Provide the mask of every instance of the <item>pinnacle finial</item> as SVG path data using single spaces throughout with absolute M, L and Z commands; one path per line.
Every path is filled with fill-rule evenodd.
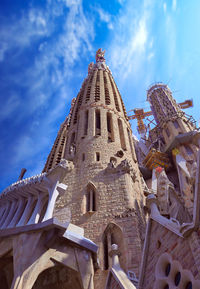
M 104 56 L 105 52 L 105 49 L 104 51 L 100 48 L 99 48 L 96 53 L 96 62 L 104 62 L 105 60 Z

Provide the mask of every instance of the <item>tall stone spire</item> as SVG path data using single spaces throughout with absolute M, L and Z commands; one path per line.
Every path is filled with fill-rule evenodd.
M 192 137 L 198 132 L 194 132 L 195 127 L 191 120 L 185 114 L 181 109 L 181 108 L 176 102 L 168 86 L 162 83 L 158 83 L 150 87 L 150 88 L 147 92 L 147 100 L 150 102 L 152 111 L 155 119 L 157 123 L 157 127 L 153 131 L 159 130 L 159 136 L 164 143 L 162 150 L 166 153 L 171 154 L 174 164 L 177 169 L 180 187 L 180 192 L 183 199 L 185 203 L 185 206 L 192 215 L 193 210 L 194 194 L 194 181 L 193 176 L 196 169 L 196 163 L 197 147 L 191 143 Z
M 183 113 L 173 97 L 171 91 L 168 86 L 162 83 L 156 83 L 155 85 L 151 86 L 147 93 L 147 100 L 150 102 L 152 111 L 155 119 L 158 124 L 169 118 L 174 117 L 174 116 L 179 114 L 183 114 Z
M 65 153 L 65 158 L 71 160 L 82 161 L 82 159 L 91 163 L 96 161 L 96 159 L 105 160 L 108 164 L 109 160 L 104 158 L 106 154 L 110 154 L 110 150 L 113 150 L 113 156 L 121 149 L 125 155 L 128 152 L 132 151 L 133 158 L 135 157 L 133 151 L 130 126 L 128 122 L 125 108 L 118 89 L 110 71 L 105 62 L 104 52 L 102 49 L 98 49 L 96 56 L 96 63 L 90 63 L 88 69 L 88 75 L 83 83 L 80 91 L 77 96 L 72 113 L 68 131 L 68 140 Z M 105 150 L 100 153 L 98 148 L 100 143 L 105 146 Z M 91 153 L 91 148 L 93 151 L 96 146 L 95 158 Z
M 63 222 L 67 221 L 66 216 L 70 210 L 72 223 L 83 227 L 85 231 L 85 236 L 95 242 L 99 245 L 100 272 L 97 277 L 97 286 L 94 288 L 104 288 L 106 274 L 104 274 L 111 264 L 108 253 L 113 242 L 119 245 L 119 249 L 122 254 L 120 261 L 121 265 L 124 270 L 133 270 L 138 277 L 142 244 L 143 225 L 144 219 L 141 205 L 143 201 L 142 181 L 135 154 L 131 128 L 127 118 L 126 111 L 120 93 L 114 80 L 111 72 L 105 61 L 104 52 L 100 48 L 96 54 L 96 63 L 90 63 L 88 69 L 88 74 L 83 83 L 70 112 L 70 115 L 64 123 L 63 130 L 61 127 L 60 135 L 57 139 L 55 145 L 57 150 L 62 152 L 62 158 L 66 159 L 68 163 L 68 171 L 62 182 L 68 186 L 65 194 L 61 195 L 56 202 L 54 212 L 54 216 L 59 220 Z M 126 225 L 136 228 L 130 232 L 122 229 Z M 130 250 L 136 252 L 132 260 L 127 253 Z M 134 246 L 129 248 L 129 238 L 134 239 Z M 61 140 L 64 146 L 59 146 Z M 61 139 L 65 136 L 64 143 Z M 137 218 L 140 214 L 140 220 Z

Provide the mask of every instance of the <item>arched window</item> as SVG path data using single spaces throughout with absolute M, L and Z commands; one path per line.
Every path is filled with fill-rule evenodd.
M 121 253 L 120 262 L 120 266 L 125 270 L 126 259 L 125 252 L 123 237 L 123 235 L 122 231 L 120 227 L 114 223 L 109 223 L 104 232 L 102 237 L 101 256 L 102 262 L 102 266 L 104 270 L 108 270 L 112 263 L 111 257 L 109 255 L 110 250 L 111 252 L 111 248 L 112 244 L 117 244 L 120 252 Z
M 59 264 L 56 263 L 54 267 L 49 267 L 51 268 L 46 269 L 39 274 L 32 288 L 33 289 L 37 289 L 41 288 L 45 289 L 56 288 L 74 288 L 78 289 L 83 288 L 81 284 L 80 285 L 79 277 L 78 273 L 74 270 L 73 271 L 70 267 Z M 69 285 L 73 284 L 73 287 Z
M 100 110 L 97 109 L 95 112 L 95 120 L 96 126 L 95 124 L 96 130 L 96 131 L 95 135 L 98 136 L 96 135 L 101 135 L 101 123 Z
M 91 183 L 89 183 L 87 187 L 86 194 L 86 212 L 95 212 L 97 210 L 96 201 L 96 190 L 95 186 Z
M 113 142 L 114 140 L 114 136 L 113 125 L 112 114 L 108 112 L 107 115 L 107 126 L 108 138 L 108 142 Z
M 85 113 L 84 126 L 84 135 L 87 135 L 88 131 L 88 109 Z

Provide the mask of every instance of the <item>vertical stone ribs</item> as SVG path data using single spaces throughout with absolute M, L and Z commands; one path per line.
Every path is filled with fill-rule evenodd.
M 100 100 L 100 71 L 98 71 L 97 74 L 95 88 L 95 102 L 101 101 Z
M 84 93 L 85 83 L 84 83 L 82 88 L 80 92 L 77 97 L 78 101 L 77 99 L 76 111 L 75 109 L 73 124 L 76 124 L 77 122 L 77 118 L 79 109 L 82 103 Z
M 59 149 L 56 160 L 56 165 L 59 164 L 64 154 L 64 150 L 66 139 L 66 138 L 67 137 L 63 136 L 60 143 L 59 148 Z
M 120 112 L 119 102 L 118 101 L 118 97 L 120 98 L 121 104 L 124 114 L 125 118 L 128 120 L 127 114 L 126 111 L 121 95 L 115 82 L 112 76 L 110 75 L 109 75 L 112 88 L 114 97 L 115 105 L 116 109 Z
M 90 99 L 91 91 L 91 87 L 94 75 L 93 73 L 90 77 L 89 82 L 88 80 L 88 85 L 86 94 L 85 103 L 87 103 Z
M 108 83 L 107 80 L 106 73 L 107 72 L 103 71 L 104 80 L 104 84 L 105 98 L 105 103 L 106 105 L 110 105 L 110 96 L 108 86 L 107 87 Z
M 148 91 L 147 96 L 147 100 L 150 102 L 154 117 L 157 123 L 162 123 L 165 118 L 170 118 L 173 116 L 177 115 L 182 112 L 179 106 L 173 98 L 170 89 L 165 85 L 161 83 L 160 83 L 153 85 Z
M 59 134 L 56 139 L 52 149 L 49 155 L 46 163 L 44 168 L 42 172 L 46 172 L 48 171 L 52 168 L 55 155 L 58 145 L 59 141 L 59 136 L 60 138 Z
M 110 85 L 111 83 L 111 85 L 114 98 L 115 106 L 117 111 L 120 112 L 120 109 L 118 100 L 115 88 L 113 82 L 112 78 L 111 77 L 109 73 Z
M 47 172 L 52 168 L 58 164 L 59 164 L 64 155 L 65 146 L 66 142 L 66 135 L 65 137 L 66 131 L 66 126 L 63 126 L 59 132 L 57 136 L 52 149 L 48 157 L 47 161 L 43 170 L 43 172 Z

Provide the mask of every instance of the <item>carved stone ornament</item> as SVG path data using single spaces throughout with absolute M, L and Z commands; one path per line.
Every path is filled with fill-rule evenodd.
M 89 75 L 92 71 L 92 70 L 94 63 L 92 61 L 88 66 L 88 73 Z
M 74 144 L 71 144 L 70 147 L 70 154 L 73 158 L 75 156 L 76 148 Z
M 111 158 L 111 159 L 107 166 L 106 171 L 106 172 L 111 173 L 113 173 L 117 172 L 116 166 L 116 162 Z
M 74 166 L 73 164 L 74 163 L 65 159 L 61 159 L 60 163 L 58 165 L 66 169 L 68 170 L 66 171 L 68 171 L 72 170 Z
M 124 159 L 120 164 L 118 167 L 119 170 L 124 171 L 130 173 L 133 169 L 131 163 L 128 159 Z
M 105 60 L 104 56 L 105 52 L 105 49 L 104 52 L 101 48 L 97 50 L 96 55 L 96 62 L 104 62 Z

